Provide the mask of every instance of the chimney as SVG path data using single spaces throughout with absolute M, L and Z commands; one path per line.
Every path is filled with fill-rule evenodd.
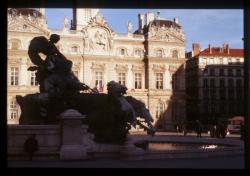
M 226 44 L 226 51 L 228 55 L 230 52 L 229 44 Z
M 144 15 L 145 14 L 142 13 L 138 14 L 138 29 L 139 33 L 143 33 L 144 21 Z
M 154 20 L 154 13 L 150 12 L 149 11 L 146 15 L 146 25 L 147 25 L 152 21 Z
M 195 56 L 200 53 L 200 44 L 198 43 L 194 43 L 192 44 L 193 52 L 193 56 Z
M 212 49 L 210 44 L 208 45 L 209 53 L 212 54 Z
M 179 24 L 179 20 L 176 16 L 174 19 L 174 22 L 177 24 Z

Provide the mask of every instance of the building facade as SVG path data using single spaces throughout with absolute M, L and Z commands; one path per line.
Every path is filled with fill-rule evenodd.
M 138 17 L 139 28 L 133 32 L 131 21 L 127 25 L 128 33 L 116 33 L 111 29 L 98 9 L 73 9 L 73 19 L 70 26 L 67 18 L 64 18 L 63 29 L 51 29 L 47 27 L 46 21 L 43 9 L 8 9 L 8 123 L 18 123 L 18 119 L 21 112 L 15 100 L 15 95 L 23 95 L 38 92 L 38 86 L 34 73 L 26 70 L 32 64 L 27 53 L 29 43 L 33 37 L 42 36 L 49 38 L 50 34 L 54 33 L 60 35 L 61 39 L 56 45 L 64 55 L 73 62 L 72 70 L 79 80 L 92 87 L 96 87 L 102 92 L 106 92 L 106 83 L 113 80 L 127 86 L 128 90 L 127 95 L 130 95 L 144 102 L 149 109 L 154 119 L 154 123 L 156 127 L 164 129 L 171 129 L 179 121 L 184 120 L 186 115 L 185 104 L 185 36 L 182 28 L 176 18 L 172 21 L 163 19 L 158 16 L 155 18 L 153 13 L 139 14 Z
M 244 60 L 244 49 L 238 49 L 230 48 L 228 44 L 225 44 L 221 47 L 211 47 L 211 44 L 205 49 L 201 51 L 198 42 L 193 45 L 193 51 L 187 54 L 188 60 L 186 64 L 186 75 L 187 107 L 187 119 L 192 121 L 198 119 L 199 119 L 207 123 L 215 123 L 221 120 L 225 120 L 237 115 L 244 115 L 244 70 L 243 66 Z

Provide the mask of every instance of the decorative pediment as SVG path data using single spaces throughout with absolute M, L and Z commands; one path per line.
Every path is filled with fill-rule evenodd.
M 93 26 L 94 25 L 98 25 L 108 27 L 108 25 L 106 21 L 100 12 L 98 12 L 96 16 L 92 17 L 89 22 L 90 23 L 88 24 Z
M 122 65 L 116 64 L 115 69 L 117 71 L 123 72 L 127 72 L 128 70 L 128 65 Z
M 96 25 L 97 26 L 88 26 L 84 28 L 83 27 L 82 34 L 83 32 L 84 48 L 85 52 L 88 53 L 88 52 L 97 54 L 100 53 L 107 53 L 111 50 L 113 49 L 113 44 L 114 38 L 113 34 L 109 28 L 104 27 Z
M 30 20 L 29 17 L 20 16 L 18 17 L 8 17 L 8 31 L 12 31 L 25 32 L 30 33 L 30 32 L 34 33 L 38 33 L 42 34 L 49 35 L 50 32 L 43 26 L 39 25 L 39 21 L 33 20 L 32 22 L 33 17 L 30 17 Z
M 152 26 L 150 28 L 149 35 L 148 33 L 149 38 L 153 40 L 157 40 L 171 42 L 184 42 L 185 40 L 184 34 L 182 30 L 183 29 L 178 29 L 171 27 L 169 28 L 164 26 L 160 27 Z
M 102 64 L 92 63 L 91 69 L 94 70 L 104 70 L 106 65 L 107 64 Z
M 163 65 L 153 64 L 153 71 L 156 72 L 161 71 L 159 72 L 164 72 L 166 70 L 165 65 Z
M 144 67 L 142 66 L 133 65 L 132 67 L 132 71 L 135 72 L 142 72 L 144 69 Z

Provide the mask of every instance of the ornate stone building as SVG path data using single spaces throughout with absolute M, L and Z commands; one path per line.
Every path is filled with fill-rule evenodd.
M 215 123 L 221 120 L 225 120 L 234 116 L 244 115 L 244 63 L 244 50 L 240 49 L 230 48 L 228 44 L 225 44 L 221 47 L 213 47 L 210 45 L 205 50 L 200 50 L 200 46 L 198 42 L 193 45 L 193 52 L 188 54 L 188 60 L 186 64 L 186 75 L 187 107 L 187 120 L 193 121 L 199 119 L 205 123 Z
M 183 30 L 176 18 L 172 21 L 163 19 L 158 16 L 155 18 L 153 13 L 139 14 L 138 17 L 139 28 L 133 32 L 131 21 L 127 24 L 128 32 L 122 34 L 116 33 L 111 29 L 98 9 L 73 9 L 73 20 L 69 28 L 68 18 L 64 18 L 64 25 L 63 29 L 57 30 L 48 28 L 44 14 L 44 9 L 8 9 L 8 123 L 18 123 L 18 119 L 20 112 L 15 100 L 15 96 L 38 92 L 38 86 L 36 82 L 34 73 L 26 70 L 32 64 L 27 54 L 27 50 L 31 39 L 36 36 L 44 36 L 48 38 L 50 34 L 55 33 L 60 35 L 61 39 L 57 45 L 61 52 L 69 59 L 73 61 L 73 71 L 80 81 L 85 83 L 91 87 L 96 87 L 102 92 L 106 92 L 106 83 L 112 80 L 120 82 L 128 87 L 128 94 L 143 101 L 149 109 L 154 119 L 154 123 L 158 128 L 167 129 L 173 128 L 176 123 L 185 119 L 186 114 L 185 109 L 185 38 Z

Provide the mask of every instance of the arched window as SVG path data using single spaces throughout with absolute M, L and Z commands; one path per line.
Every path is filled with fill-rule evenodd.
M 13 99 L 10 103 L 10 114 L 9 118 L 12 119 L 17 119 L 18 117 L 18 105 L 16 101 L 14 100 Z
M 123 48 L 121 48 L 119 54 L 123 56 L 125 55 L 125 49 Z
M 160 49 L 159 48 L 156 52 L 156 56 L 159 57 L 163 57 L 163 51 Z
M 24 30 L 26 30 L 28 26 L 24 24 L 23 27 Z
M 178 58 L 178 51 L 177 50 L 173 50 L 172 53 L 172 57 L 174 58 Z
M 73 53 L 77 53 L 78 51 L 78 46 L 72 46 L 71 49 L 72 54 Z
M 142 56 L 142 50 L 138 49 L 136 49 L 135 52 L 135 56 L 140 57 Z
M 156 106 L 156 119 L 159 119 L 164 111 L 164 104 L 162 102 L 158 102 Z
M 17 39 L 11 39 L 10 42 L 12 51 L 13 50 L 17 50 L 21 48 L 21 41 Z

